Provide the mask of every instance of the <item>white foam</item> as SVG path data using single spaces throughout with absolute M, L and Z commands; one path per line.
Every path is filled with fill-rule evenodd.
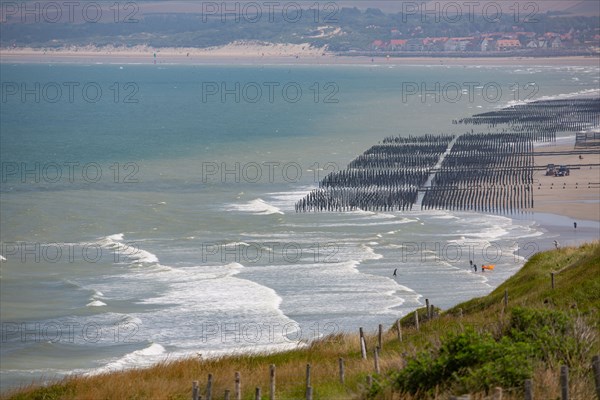
M 263 215 L 280 214 L 284 214 L 280 209 L 274 206 L 267 203 L 263 200 L 258 198 L 248 202 L 244 204 L 231 204 L 227 207 L 229 211 L 240 211 L 252 213 L 254 215 Z
M 94 370 L 83 375 L 89 376 L 104 373 L 119 371 L 124 369 L 142 366 L 147 366 L 160 361 L 166 358 L 166 351 L 164 347 L 156 343 L 152 343 L 148 347 L 129 353 L 118 359 L 113 361 L 102 367 Z
M 7 260 L 4 256 L 0 255 L 0 261 L 6 261 Z
M 118 233 L 101 238 L 96 242 L 103 247 L 112 250 L 117 250 L 119 255 L 120 256 L 134 263 L 143 264 L 158 264 L 159 260 L 157 256 L 149 251 L 143 250 L 135 246 L 123 243 L 124 237 L 124 233 Z
M 107 304 L 99 300 L 95 300 L 85 305 L 88 307 L 97 307 L 106 306 Z

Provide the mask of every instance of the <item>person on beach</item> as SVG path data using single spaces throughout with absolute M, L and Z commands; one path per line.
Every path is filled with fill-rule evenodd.
M 473 265 L 474 272 L 477 272 L 477 266 L 478 265 L 474 264 Z
M 573 225 L 574 225 L 574 229 L 578 228 L 577 227 L 577 222 L 574 222 Z
M 396 268 L 393 273 L 393 276 L 396 277 L 397 275 L 397 268 Z

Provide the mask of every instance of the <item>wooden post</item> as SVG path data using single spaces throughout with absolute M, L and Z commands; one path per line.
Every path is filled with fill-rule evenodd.
M 380 324 L 378 326 L 378 346 L 381 351 L 382 348 L 382 340 L 383 330 L 383 326 L 384 325 Z
M 463 316 L 463 309 L 461 308 L 459 308 L 459 318 L 462 318 Z
M 313 388 L 309 386 L 306 391 L 306 400 L 313 400 Z
M 374 350 L 374 363 L 375 371 L 378 375 L 380 373 L 379 358 L 379 349 L 377 346 Z
M 507 307 L 508 305 L 508 293 L 507 289 L 505 289 L 504 294 L 504 306 Z
M 212 382 L 213 378 L 212 374 L 208 374 L 208 379 L 206 389 L 206 399 L 208 400 L 212 400 Z
M 225 390 L 224 393 L 224 400 L 230 400 L 230 390 Z
M 373 376 L 369 375 L 367 377 L 367 385 L 368 389 L 371 389 L 372 385 L 372 377 Z
M 524 382 L 524 399 L 527 400 L 533 400 L 533 389 L 532 380 L 530 379 L 526 379 Z
M 415 322 L 415 326 L 417 331 L 419 331 L 419 319 L 417 310 L 415 310 L 414 314 Z
M 434 310 L 434 306 L 432 303 L 430 306 L 430 319 L 434 318 L 435 317 Z
M 367 358 L 366 354 L 367 350 L 366 341 L 364 337 L 364 334 L 363 327 L 359 327 L 359 331 L 361 346 L 361 350 L 362 358 L 365 359 Z M 364 345 L 364 349 L 363 351 L 363 347 Z
M 261 391 L 260 387 L 257 387 L 255 390 L 255 400 L 261 400 Z
M 562 365 L 560 369 L 560 373 L 561 395 L 561 399 L 564 400 L 569 400 L 569 385 L 568 366 L 564 365 Z
M 308 394 L 308 388 L 311 387 L 311 368 L 310 364 L 307 364 L 306 369 L 306 390 Z
M 193 381 L 192 386 L 192 400 L 198 400 L 199 392 L 199 382 L 197 381 Z
M 554 289 L 555 287 L 555 273 L 553 272 L 551 272 L 551 288 Z
M 270 364 L 270 395 L 269 399 L 271 400 L 275 400 L 275 396 L 276 374 L 276 368 L 274 364 Z
M 340 382 L 343 386 L 345 383 L 345 375 L 344 360 L 341 356 L 339 359 L 339 370 Z
M 502 400 L 503 394 L 503 389 L 500 387 L 495 387 L 493 396 L 493 400 Z
M 594 377 L 595 383 L 596 393 L 598 400 L 600 400 L 600 356 L 596 355 L 592 357 L 592 366 Z
M 431 319 L 430 308 L 430 303 L 428 298 L 425 299 L 426 305 L 427 316 L 428 320 Z
M 235 400 L 241 400 L 241 377 L 239 372 L 235 372 L 235 388 L 234 390 Z
M 360 339 L 360 353 L 364 361 L 365 360 L 367 359 L 367 346 L 365 343 L 365 339 L 366 338 L 362 337 Z
M 402 342 L 402 334 L 401 325 L 399 320 L 396 320 L 397 334 L 397 335 L 399 342 Z

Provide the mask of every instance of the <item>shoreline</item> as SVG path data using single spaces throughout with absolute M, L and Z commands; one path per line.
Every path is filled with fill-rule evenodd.
M 281 46 L 271 47 L 254 46 L 250 47 L 238 46 L 204 49 L 188 49 L 182 48 L 131 50 L 102 49 L 90 50 L 55 50 L 47 51 L 31 49 L 0 49 L 0 63 L 35 64 L 53 63 L 74 64 L 100 64 L 195 65 L 323 65 L 398 65 L 421 66 L 511 66 L 515 65 L 536 66 L 598 66 L 597 58 L 582 56 L 548 57 L 437 57 L 374 57 L 337 55 L 325 52 L 320 49 L 306 49 L 302 47 Z

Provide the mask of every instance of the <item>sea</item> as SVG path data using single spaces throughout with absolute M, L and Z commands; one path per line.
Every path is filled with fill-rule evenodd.
M 375 331 L 380 323 L 385 327 L 429 301 L 442 309 L 488 293 L 516 272 L 534 252 L 551 246 L 558 233 L 545 227 L 536 214 L 489 215 L 475 212 L 441 211 L 295 213 L 294 204 L 315 187 L 326 174 L 344 168 L 355 157 L 386 137 L 481 131 L 487 128 L 452 124 L 454 120 L 524 101 L 599 91 L 599 67 L 501 66 L 400 65 L 392 60 L 364 65 L 302 65 L 301 60 L 279 65 L 175 65 L 167 62 L 128 64 L 107 62 L 0 64 L 2 86 L 0 116 L 0 154 L 2 173 L 0 192 L 0 247 L 1 391 L 33 383 L 42 384 L 73 374 L 86 375 L 144 366 L 185 357 L 209 358 L 229 354 L 287 350 L 300 347 L 328 334 Z M 573 244 L 597 236 L 597 224 L 581 221 Z M 495 265 L 494 271 L 474 271 L 469 263 Z M 574 133 L 564 132 L 558 140 L 572 141 Z M 572 225 L 570 218 L 558 219 L 561 224 Z

